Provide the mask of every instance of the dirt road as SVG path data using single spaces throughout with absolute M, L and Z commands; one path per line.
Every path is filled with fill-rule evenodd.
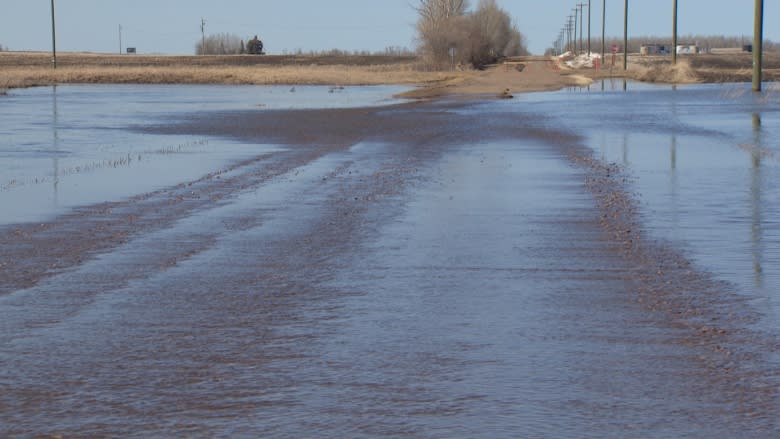
M 488 98 L 494 97 L 507 98 L 516 93 L 548 91 L 555 90 L 570 86 L 581 86 L 589 84 L 591 80 L 568 69 L 562 68 L 561 63 L 546 57 L 522 57 L 510 59 L 498 65 L 490 66 L 483 71 L 475 72 L 456 81 L 452 81 L 442 84 L 436 84 L 425 87 L 403 94 L 403 97 L 427 99 L 455 95 Z

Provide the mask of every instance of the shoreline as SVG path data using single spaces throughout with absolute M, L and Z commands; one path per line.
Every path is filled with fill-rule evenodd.
M 667 58 L 632 56 L 627 72 L 619 68 L 596 70 L 589 68 L 570 69 L 557 57 L 535 56 L 512 58 L 483 70 L 434 70 L 423 65 L 418 58 L 407 56 L 268 55 L 264 56 L 172 56 L 63 53 L 58 58 L 59 69 L 51 69 L 50 53 L 0 52 L 0 64 L 3 74 L 0 78 L 0 96 L 12 89 L 67 84 L 181 84 L 204 85 L 317 85 L 328 86 L 409 85 L 417 88 L 397 97 L 412 99 L 434 99 L 446 96 L 459 95 L 483 98 L 510 98 L 513 93 L 552 91 L 567 87 L 583 87 L 602 79 L 629 79 L 642 82 L 677 84 L 751 82 L 750 58 L 744 55 L 702 55 L 684 58 L 674 67 Z M 766 82 L 780 80 L 780 55 L 767 54 L 764 77 Z

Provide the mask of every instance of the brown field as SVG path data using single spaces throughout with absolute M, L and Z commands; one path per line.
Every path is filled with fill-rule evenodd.
M 464 75 L 460 73 L 433 71 L 424 67 L 416 57 L 400 56 L 309 56 L 277 55 L 255 56 L 247 55 L 225 56 L 171 56 L 115 55 L 80 53 L 66 53 L 58 54 L 56 70 L 52 68 L 50 53 L 0 52 L 0 89 L 70 83 L 208 84 L 246 84 L 269 85 L 274 84 L 351 85 L 406 84 L 442 84 Z
M 606 69 L 596 72 L 589 69 L 577 71 L 595 79 L 607 77 L 625 77 L 646 82 L 677 83 L 707 83 L 748 82 L 752 81 L 752 69 L 753 59 L 750 53 L 736 52 L 738 53 L 705 54 L 690 56 L 678 56 L 678 66 L 671 65 L 671 56 L 651 56 L 629 55 L 629 72 L 622 72 L 622 56 L 617 56 L 616 66 L 613 70 Z M 780 81 L 780 53 L 774 52 L 764 53 L 763 74 L 765 81 Z
M 434 97 L 446 94 L 493 94 L 553 89 L 608 77 L 622 77 L 649 82 L 679 83 L 748 82 L 752 79 L 752 55 L 745 53 L 728 53 L 713 55 L 681 56 L 677 66 L 671 66 L 671 57 L 630 55 L 628 73 L 621 70 L 622 60 L 618 55 L 614 69 L 571 69 L 549 58 L 535 57 L 509 60 L 509 66 L 520 64 L 530 66 L 529 70 L 519 75 L 505 72 L 506 66 L 492 72 L 462 71 L 443 71 L 426 68 L 419 58 L 412 56 L 304 55 L 166 56 L 144 55 L 120 55 L 81 53 L 63 53 L 58 55 L 58 69 L 52 69 L 50 53 L 0 52 L 0 94 L 11 88 L 71 83 L 152 84 L 345 85 L 409 84 L 424 86 L 408 97 Z M 780 81 L 780 53 L 765 53 L 764 76 L 766 81 Z

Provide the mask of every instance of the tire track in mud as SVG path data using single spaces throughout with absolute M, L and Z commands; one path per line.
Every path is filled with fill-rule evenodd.
M 746 298 L 740 297 L 732 284 L 714 279 L 713 275 L 697 267 L 671 243 L 660 242 L 649 237 L 643 229 L 641 205 L 631 191 L 629 177 L 619 165 L 594 158 L 593 151 L 576 142 L 562 146 L 571 162 L 586 171 L 585 186 L 592 195 L 601 213 L 600 224 L 610 237 L 614 250 L 633 266 L 631 277 L 625 281 L 632 286 L 636 301 L 657 324 L 681 330 L 680 345 L 692 349 L 701 370 L 702 385 L 697 387 L 702 397 L 723 403 L 722 417 L 731 418 L 736 425 L 747 425 L 745 433 L 749 436 L 778 432 L 776 414 L 780 408 L 780 367 L 770 359 L 780 351 L 780 342 L 776 334 L 761 332 L 751 327 L 761 318 L 760 312 L 752 307 Z
M 104 252 L 108 252 L 137 236 L 165 228 L 196 211 L 215 205 L 243 190 L 262 184 L 307 164 L 333 151 L 335 148 L 307 148 L 256 157 L 211 173 L 197 180 L 131 198 L 127 200 L 82 207 L 45 223 L 12 225 L 0 228 L 0 271 L 0 296 L 34 286 L 42 280 L 56 275 L 79 265 Z M 234 228 L 251 227 L 257 218 L 244 218 L 225 226 Z

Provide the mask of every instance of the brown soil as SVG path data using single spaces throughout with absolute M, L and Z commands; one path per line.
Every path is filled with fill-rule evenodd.
M 465 75 L 457 80 L 418 89 L 401 95 L 408 98 L 427 99 L 450 95 L 489 97 L 504 98 L 511 98 L 513 93 L 535 92 L 556 90 L 569 86 L 580 86 L 590 84 L 590 80 L 581 75 L 562 69 L 560 63 L 545 57 L 523 57 L 510 59 L 499 65 L 489 66 L 486 70 Z

